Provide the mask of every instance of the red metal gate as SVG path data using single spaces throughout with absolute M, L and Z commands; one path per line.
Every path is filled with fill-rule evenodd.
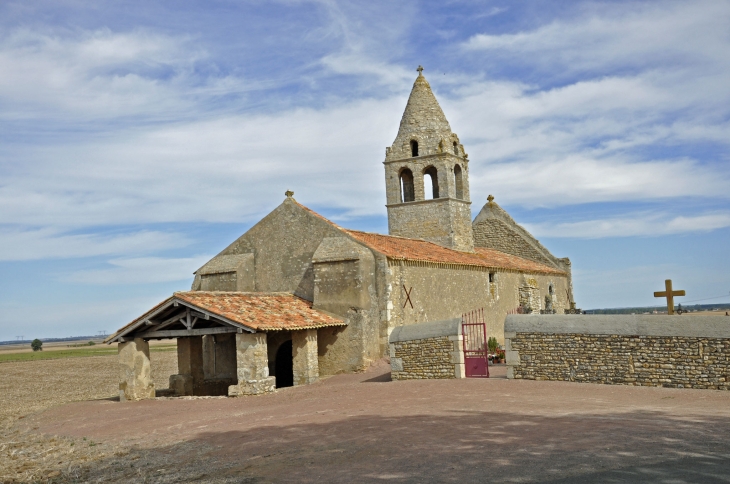
M 483 309 L 479 309 L 462 315 L 462 327 L 463 345 L 466 377 L 489 378 L 488 357 L 488 352 L 486 334 L 486 327 L 483 314 Z

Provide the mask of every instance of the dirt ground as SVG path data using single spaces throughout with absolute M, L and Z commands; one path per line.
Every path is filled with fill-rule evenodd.
M 116 350 L 115 346 L 104 345 L 101 339 L 92 339 L 90 340 L 80 340 L 49 342 L 43 343 L 42 351 L 46 352 L 51 351 L 67 351 L 71 349 L 90 349 L 106 348 Z M 29 353 L 34 352 L 28 342 L 21 344 L 0 345 L 0 354 L 6 354 Z M 150 347 L 161 346 L 168 346 L 177 344 L 175 339 L 165 339 L 163 340 L 153 340 L 149 342 Z M 87 346 L 88 341 L 94 341 L 94 346 Z
M 60 476 L 62 469 L 67 477 L 72 476 L 75 469 L 99 458 L 99 454 L 105 452 L 81 439 L 58 438 L 42 436 L 32 428 L 20 429 L 25 418 L 45 409 L 71 402 L 118 398 L 118 368 L 117 357 L 113 355 L 61 359 L 0 363 L 0 482 L 40 482 L 49 475 Z M 152 367 L 156 388 L 167 389 L 169 375 L 177 372 L 176 352 L 157 352 L 152 354 Z M 125 452 L 114 446 L 112 452 Z
M 383 363 L 362 374 L 334 376 L 314 385 L 284 389 L 275 394 L 255 397 L 159 399 L 133 403 L 120 403 L 112 399 L 100 399 L 53 406 L 15 422 L 12 430 L 27 440 L 40 439 L 45 447 L 55 449 L 26 460 L 49 482 L 338 482 L 668 482 L 730 482 L 730 392 L 506 380 L 504 367 L 493 368 L 491 379 L 389 382 L 389 368 Z

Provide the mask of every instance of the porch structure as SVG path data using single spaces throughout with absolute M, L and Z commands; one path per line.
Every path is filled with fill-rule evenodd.
M 170 389 L 176 395 L 248 395 L 272 392 L 276 387 L 310 384 L 319 378 L 317 329 L 345 325 L 344 321 L 312 308 L 312 303 L 289 293 L 260 293 L 191 291 L 176 293 L 124 327 L 105 340 L 107 344 L 117 343 L 119 350 L 120 376 L 119 389 L 121 401 L 154 398 L 155 391 L 150 368 L 149 340 L 177 338 L 178 374 L 170 376 Z

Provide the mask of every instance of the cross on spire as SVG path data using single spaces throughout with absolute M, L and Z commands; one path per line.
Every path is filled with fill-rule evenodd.
M 674 304 L 673 300 L 674 296 L 685 296 L 685 290 L 672 291 L 672 282 L 670 278 L 665 281 L 665 291 L 659 292 L 654 292 L 654 297 L 666 297 L 667 303 L 668 315 L 674 315 Z
M 417 69 L 418 73 L 419 71 L 419 76 L 423 75 L 422 74 L 423 69 L 424 70 L 422 66 L 420 64 Z

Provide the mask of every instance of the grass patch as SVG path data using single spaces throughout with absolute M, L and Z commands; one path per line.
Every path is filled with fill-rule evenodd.
M 117 355 L 117 346 L 98 345 L 96 346 L 88 346 L 77 348 L 71 348 L 62 350 L 19 353 L 0 354 L 0 363 L 6 362 L 29 361 L 70 358 L 96 356 Z M 171 344 L 169 345 L 158 345 L 149 347 L 151 353 L 170 351 L 174 351 L 177 345 Z

